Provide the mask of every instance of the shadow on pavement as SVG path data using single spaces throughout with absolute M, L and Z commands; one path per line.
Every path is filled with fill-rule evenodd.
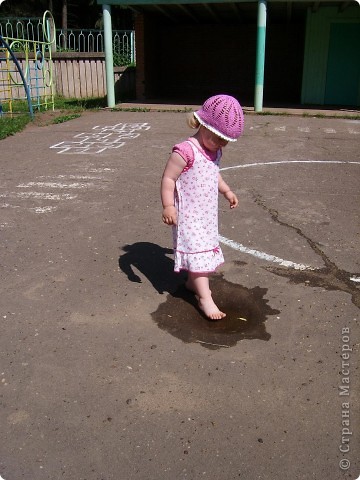
M 156 311 L 151 314 L 154 321 L 160 328 L 186 343 L 198 343 L 207 348 L 216 349 L 234 346 L 241 339 L 254 339 L 269 340 L 271 336 L 266 330 L 265 323 L 268 316 L 278 314 L 278 310 L 271 309 L 265 297 L 267 289 L 259 287 L 249 289 L 241 285 L 232 283 L 223 278 L 223 274 L 216 274 L 211 277 L 210 283 L 215 301 L 221 310 L 226 312 L 226 317 L 219 321 L 209 321 L 198 307 L 195 295 L 185 288 L 184 283 L 186 274 L 175 274 L 173 270 L 173 260 L 166 255 L 172 254 L 172 250 L 149 242 L 139 242 L 123 247 L 124 254 L 119 259 L 119 266 L 131 282 L 141 283 L 141 279 L 135 270 L 141 272 L 151 283 L 156 291 L 161 294 L 165 292 L 169 293 L 165 302 L 161 303 Z

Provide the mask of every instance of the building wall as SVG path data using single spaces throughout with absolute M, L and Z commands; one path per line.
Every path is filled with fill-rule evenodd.
M 302 87 L 302 103 L 308 104 L 333 105 L 360 105 L 360 56 L 359 52 L 360 42 L 360 8 L 356 4 L 340 12 L 337 7 L 322 7 L 316 12 L 308 11 L 304 60 L 304 69 Z
M 153 98 L 155 94 L 158 84 L 159 69 L 161 68 L 159 57 L 161 49 L 161 43 L 159 43 L 158 26 L 158 17 L 150 15 L 137 14 L 135 21 L 136 49 L 136 97 L 139 101 L 148 98 Z
M 145 42 L 144 40 L 145 34 L 145 20 L 144 15 L 137 14 L 135 18 L 135 24 L 136 46 L 136 72 L 135 95 L 137 99 L 144 99 L 144 87 L 145 77 L 144 79 L 145 71 L 145 57 L 144 46 Z
M 149 15 L 137 15 L 136 23 L 137 55 L 137 99 L 154 98 L 173 99 L 202 102 L 205 97 L 220 91 L 235 95 L 242 103 L 252 104 L 254 95 L 256 47 L 256 23 L 232 25 L 222 24 L 171 24 L 164 18 Z M 281 23 L 269 23 L 267 29 L 264 99 L 266 103 L 300 103 L 305 29 L 305 14 L 303 20 L 285 25 Z M 255 3 L 253 7 L 255 12 L 257 7 Z
M 169 96 L 190 96 L 195 99 L 201 99 L 217 92 L 222 91 L 236 96 L 240 99 L 252 94 L 254 86 L 256 29 L 254 25 L 234 26 L 212 25 L 182 25 L 175 28 L 164 26 L 161 30 L 161 42 L 163 46 L 160 53 L 160 64 L 167 67 L 160 70 L 159 91 Z
M 282 104 L 287 103 L 300 103 L 301 88 L 303 65 L 304 44 L 305 34 L 305 18 L 302 22 L 294 23 L 289 25 L 279 24 L 269 24 L 267 28 L 266 41 L 266 57 L 264 87 L 264 99 L 266 103 Z

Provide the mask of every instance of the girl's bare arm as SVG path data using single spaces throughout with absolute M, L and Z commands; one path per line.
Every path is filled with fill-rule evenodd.
M 219 173 L 219 182 L 218 186 L 219 192 L 223 194 L 225 198 L 229 201 L 230 207 L 230 208 L 234 208 L 238 206 L 238 200 L 236 195 L 235 194 L 228 185 L 223 179 Z
M 177 153 L 173 152 L 170 157 L 167 163 L 162 177 L 161 188 L 161 199 L 163 207 L 163 211 L 162 216 L 164 223 L 171 225 L 175 225 L 177 221 L 176 209 L 174 205 L 175 185 L 176 181 L 186 165 L 185 160 Z

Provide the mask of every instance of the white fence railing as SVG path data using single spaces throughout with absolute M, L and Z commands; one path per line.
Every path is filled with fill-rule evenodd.
M 44 41 L 43 34 L 43 20 L 37 17 L 35 18 L 0 18 L 0 34 L 4 37 L 22 39 L 33 41 L 37 41 L 41 42 Z
M 89 53 L 95 53 L 104 52 L 104 33 L 102 30 L 88 29 L 69 29 L 66 31 L 56 29 L 57 51 L 65 51 Z M 114 65 L 127 65 L 135 63 L 135 32 L 132 30 L 113 30 L 113 47 Z
M 95 53 L 104 52 L 104 31 L 93 29 L 72 29 L 70 28 L 66 30 L 56 29 L 54 50 L 60 52 L 70 52 Z M 44 41 L 43 34 L 43 19 L 37 18 L 0 18 L 0 34 L 4 37 L 21 39 L 40 42 Z M 135 32 L 132 30 L 113 30 L 113 54 L 115 66 L 121 66 L 132 65 L 136 63 L 135 42 Z

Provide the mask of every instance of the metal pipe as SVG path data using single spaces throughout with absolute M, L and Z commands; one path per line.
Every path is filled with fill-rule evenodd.
M 33 107 L 29 88 L 25 77 L 21 67 L 16 57 L 10 47 L 8 43 L 4 40 L 2 36 L 0 34 L 0 47 L 5 47 L 8 51 L 11 57 L 17 68 L 22 80 L 26 94 L 29 110 L 30 117 L 33 119 L 34 117 Z
M 265 51 L 267 8 L 267 4 L 266 0 L 259 0 L 258 5 L 257 38 L 256 57 L 255 86 L 255 97 L 254 106 L 256 112 L 261 112 L 263 107 L 264 74 L 265 60 Z
M 114 80 L 113 57 L 112 34 L 111 10 L 111 6 L 103 4 L 102 8 L 103 12 L 104 32 L 104 38 L 105 60 L 106 79 L 107 97 L 107 106 L 111 108 L 115 106 L 115 91 Z

